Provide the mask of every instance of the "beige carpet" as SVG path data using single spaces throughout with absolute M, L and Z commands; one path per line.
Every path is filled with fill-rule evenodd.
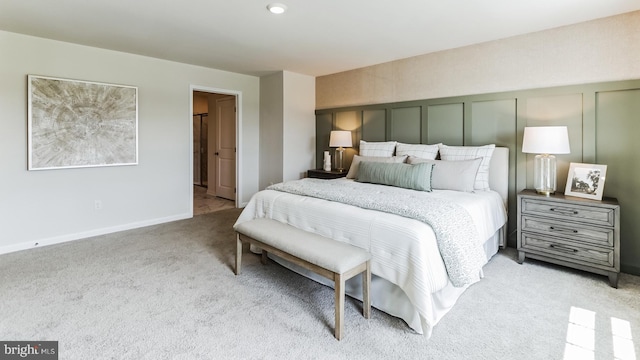
M 58 340 L 61 359 L 429 359 L 637 359 L 640 355 L 640 277 L 622 274 L 618 289 L 611 289 L 605 277 L 528 260 L 522 265 L 516 264 L 514 250 L 500 251 L 485 268 L 485 278 L 467 290 L 450 313 L 437 325 L 431 339 L 415 334 L 400 320 L 374 309 L 371 320 L 362 318 L 360 302 L 348 298 L 345 309 L 345 333 L 342 342 L 333 338 L 333 290 L 304 278 L 273 263 L 262 266 L 257 255 L 244 254 L 243 274 L 233 276 L 234 235 L 231 227 L 240 211 L 233 209 L 198 216 L 191 219 L 4 255 L 0 255 L 0 340 Z

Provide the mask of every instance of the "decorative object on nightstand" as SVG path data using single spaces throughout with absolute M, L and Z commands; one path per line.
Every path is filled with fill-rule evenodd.
M 620 270 L 620 206 L 615 198 L 605 198 L 601 201 L 590 200 L 557 194 L 547 196 L 538 194 L 533 190 L 524 190 L 518 194 L 517 205 L 517 240 L 518 262 L 522 263 L 527 257 L 608 276 L 610 285 L 616 289 Z
M 595 200 L 601 200 L 603 195 L 603 190 L 605 182 L 607 166 L 605 165 L 574 163 L 570 163 L 570 165 L 566 185 L 565 195 L 580 197 Z
M 331 170 L 327 171 L 322 169 L 311 169 L 307 171 L 307 175 L 309 178 L 330 179 L 335 179 L 345 177 L 347 173 L 344 171 Z
M 324 157 L 323 162 L 324 160 L 323 167 L 324 171 L 331 171 L 331 156 L 329 152 L 330 151 L 324 151 Z
M 343 162 L 344 151 L 344 147 L 352 147 L 352 139 L 350 131 L 344 131 L 341 130 L 337 131 L 331 131 L 330 136 L 330 147 L 337 147 L 336 152 L 336 167 L 339 172 L 344 171 Z
M 555 193 L 556 189 L 556 157 L 552 154 L 570 154 L 570 149 L 567 126 L 541 126 L 539 127 L 525 127 L 522 148 L 522 152 L 527 153 L 533 153 L 537 154 L 534 160 L 534 187 L 539 194 L 549 195 Z

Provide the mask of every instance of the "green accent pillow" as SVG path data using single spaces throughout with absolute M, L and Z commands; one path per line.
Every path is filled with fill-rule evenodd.
M 363 161 L 359 163 L 359 168 L 356 181 L 394 186 L 421 191 L 431 191 L 431 178 L 432 170 L 434 165 L 430 163 L 422 163 L 413 165 L 402 163 L 387 163 Z

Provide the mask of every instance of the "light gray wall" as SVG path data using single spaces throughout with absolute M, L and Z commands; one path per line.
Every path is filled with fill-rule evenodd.
M 306 171 L 315 167 L 315 118 L 314 114 L 315 106 L 315 77 L 284 71 L 284 124 L 283 145 L 284 159 L 283 180 L 290 180 L 299 179 L 306 176 Z
M 241 158 L 241 203 L 246 203 L 258 189 L 259 78 L 211 69 L 0 31 L 0 253 L 65 241 L 136 227 L 190 217 L 192 213 L 191 114 L 191 86 L 232 90 L 241 93 L 240 153 Z M 27 171 L 27 74 L 128 85 L 139 87 L 139 165 L 40 171 Z M 94 210 L 94 200 L 102 200 L 103 209 Z
M 307 170 L 314 167 L 315 157 L 315 118 L 314 111 L 315 77 L 283 71 L 277 73 L 261 77 L 260 114 L 260 190 L 274 183 L 303 178 Z
M 260 189 L 263 189 L 271 184 L 278 183 L 283 181 L 283 123 L 284 112 L 283 73 L 279 72 L 274 74 L 261 77 L 260 80 L 260 161 L 259 165 L 260 181 Z

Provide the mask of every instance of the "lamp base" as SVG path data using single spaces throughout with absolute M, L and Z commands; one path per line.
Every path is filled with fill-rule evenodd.
M 536 155 L 534 159 L 534 187 L 537 193 L 548 196 L 555 193 L 556 189 L 556 159 L 554 155 L 546 154 L 542 154 L 540 155 Z
M 343 162 L 344 152 L 344 148 L 342 147 L 340 147 L 336 149 L 336 169 L 338 172 L 342 172 L 344 171 Z
M 550 190 L 536 189 L 536 193 L 542 195 L 549 196 L 555 194 L 555 190 Z

